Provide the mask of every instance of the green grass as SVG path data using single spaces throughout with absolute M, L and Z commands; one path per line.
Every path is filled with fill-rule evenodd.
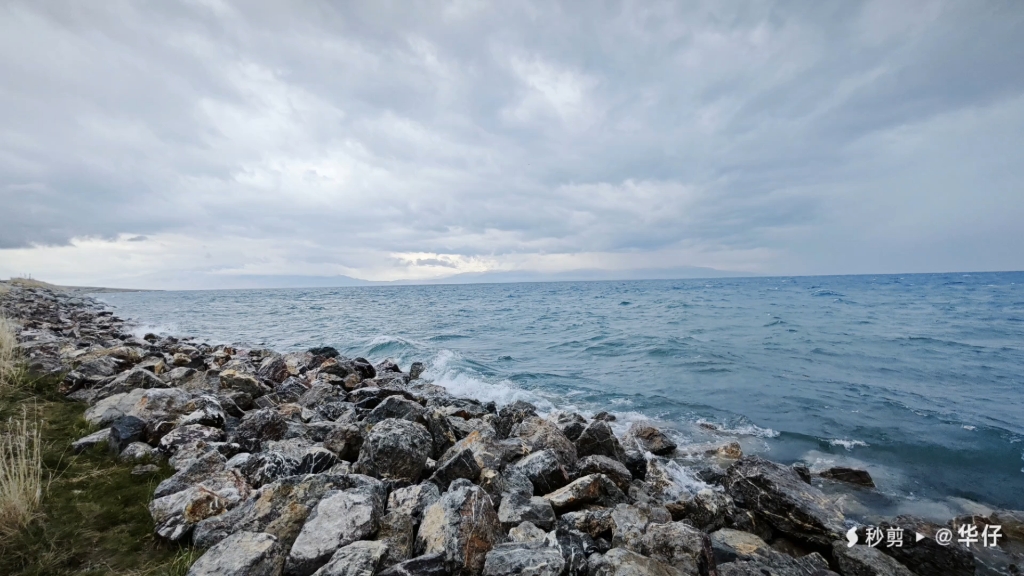
M 44 490 L 38 515 L 28 526 L 0 542 L 0 575 L 102 575 L 106 574 L 141 575 L 184 575 L 199 553 L 194 550 L 160 541 L 153 535 L 153 525 L 147 507 L 156 484 L 174 472 L 166 465 L 153 477 L 133 477 L 130 473 L 134 465 L 118 463 L 102 446 L 80 455 L 72 455 L 70 443 L 93 430 L 82 417 L 85 405 L 67 400 L 57 392 L 58 378 L 41 379 L 19 372 L 0 391 L 0 420 L 20 418 L 25 410 L 38 424 L 41 432 Z

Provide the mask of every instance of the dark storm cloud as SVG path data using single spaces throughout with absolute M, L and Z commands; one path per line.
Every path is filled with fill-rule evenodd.
M 553 254 L 659 254 L 667 266 L 708 265 L 772 272 L 830 272 L 915 269 L 922 261 L 937 267 L 1021 267 L 1020 256 L 988 248 L 1012 240 L 1011 221 L 1024 214 L 1019 195 L 1024 114 L 1024 7 L 1014 2 L 752 2 L 724 6 L 720 2 L 458 3 L 204 2 L 5 3 L 0 20 L 0 75 L 0 249 L 65 244 L 77 238 L 157 242 L 166 253 L 192 254 L 192 245 L 248 241 L 254 247 L 243 257 L 196 249 L 218 269 L 271 273 L 335 265 L 338 273 L 386 277 L 380 266 L 441 267 L 531 266 Z M 953 251 L 941 243 L 955 236 L 972 245 Z

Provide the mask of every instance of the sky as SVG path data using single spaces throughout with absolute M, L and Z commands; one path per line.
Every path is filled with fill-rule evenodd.
M 150 288 L 200 288 L 289 283 L 342 276 L 375 281 L 564 276 L 578 272 L 622 278 L 703 272 L 788 275 L 1003 270 L 1024 270 L 1024 3 L 1017 0 L 956 1 L 540 2 L 116 1 L 66 3 L 7 0 L 0 9 L 0 277 L 27 275 L 62 284 Z

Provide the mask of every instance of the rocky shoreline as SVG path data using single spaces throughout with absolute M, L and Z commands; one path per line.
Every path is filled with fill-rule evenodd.
M 176 472 L 157 486 L 149 507 L 158 537 L 207 550 L 188 571 L 192 575 L 545 575 L 849 576 L 1015 574 L 1024 556 L 1024 513 L 1011 511 L 951 519 L 947 526 L 1001 524 L 1004 532 L 998 549 L 940 545 L 934 538 L 941 526 L 910 517 L 889 518 L 882 528 L 904 528 L 903 547 L 847 546 L 846 532 L 857 525 L 816 484 L 839 481 L 871 489 L 873 482 L 865 471 L 835 468 L 813 477 L 808 469 L 744 455 L 733 442 L 714 447 L 712 460 L 691 472 L 708 486 L 693 493 L 677 482 L 674 441 L 650 423 L 635 422 L 623 436 L 616 436 L 605 413 L 589 418 L 573 413 L 541 414 L 525 401 L 502 406 L 454 396 L 421 377 L 423 366 L 416 362 L 405 371 L 393 362 L 343 358 L 330 346 L 285 354 L 151 335 L 139 339 L 125 330 L 125 323 L 92 299 L 74 292 L 14 286 L 0 300 L 2 312 L 20 323 L 19 343 L 31 371 L 60 376 L 66 397 L 89 404 L 84 417 L 98 430 L 72 444 L 76 453 L 105 445 L 112 458 L 138 463 L 134 473 L 147 478 L 167 462 Z

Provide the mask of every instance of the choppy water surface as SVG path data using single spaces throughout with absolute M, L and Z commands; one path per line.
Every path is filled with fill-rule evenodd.
M 868 466 L 883 494 L 872 505 L 942 517 L 960 497 L 1000 506 L 1024 508 L 1024 273 L 918 275 L 597 282 L 131 293 L 102 294 L 98 297 L 139 323 L 139 329 L 195 336 L 212 343 L 226 342 L 269 347 L 284 351 L 331 344 L 347 355 L 397 359 L 404 368 L 415 359 L 429 364 L 428 376 L 459 394 L 502 403 L 523 397 L 546 409 L 610 410 L 619 414 L 620 426 L 641 415 L 672 424 L 681 440 L 697 443 L 737 437 L 747 451 L 762 452 L 776 461 Z M 695 424 L 714 423 L 721 431 L 709 432 Z

